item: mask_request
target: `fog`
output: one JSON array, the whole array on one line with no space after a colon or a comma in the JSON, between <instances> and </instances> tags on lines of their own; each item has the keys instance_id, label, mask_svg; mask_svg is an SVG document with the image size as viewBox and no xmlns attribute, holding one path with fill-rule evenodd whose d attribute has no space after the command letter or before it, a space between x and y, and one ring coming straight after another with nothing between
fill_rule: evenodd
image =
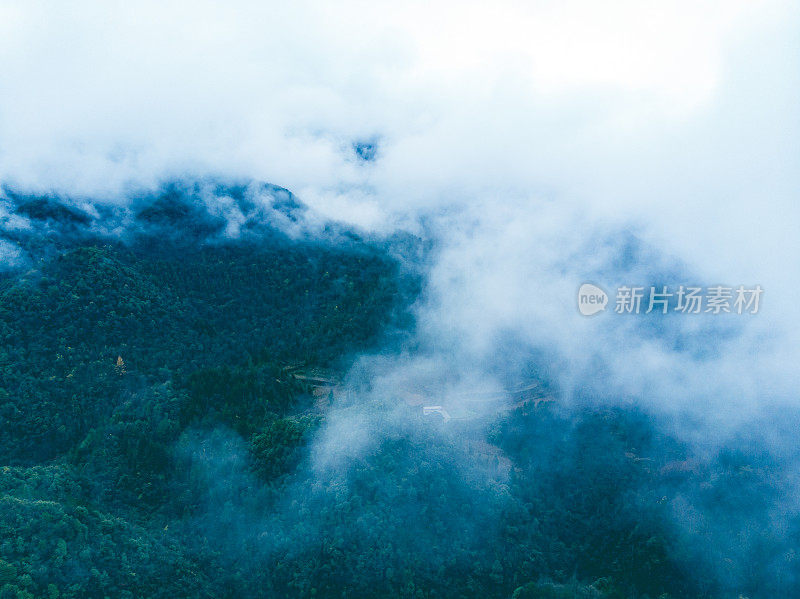
<instances>
[{"instance_id":1,"label":"fog","mask_svg":"<svg viewBox=\"0 0 800 599\"><path fill-rule=\"evenodd\" d=\"M618 3L601 9L591 3L540 3L527 6L508 2L491 9L480 4L386 7L347 3L336 10L305 2L289 8L236 3L224 8L207 3L124 6L89 3L67 9L54 3L5 3L1 12L0 177L18 187L100 197L113 203L122 190L192 173L243 176L288 187L321 215L383 233L400 227L417 232L420 218L431 218L444 251L432 274L433 297L423 316L433 329L445 327L469 353L485 354L500 331L513 329L526 343L550 346L575 363L597 352L616 362L624 338L576 315L573 289L614 257L607 247L627 231L641 240L658 260L682 266L672 285L690 283L685 275L705 283L760 284L766 289L763 312L755 319L739 318L743 341L725 347L719 376L710 379L680 356L632 341L647 357L612 379L634 395L653 383L660 402L679 403L686 395L712 403L724 390L737 390L721 402L759 402L764 389L774 387L775 397L788 400L797 381L792 366L798 339L792 292L797 287L798 211L793 200L800 177L797 12L791 3ZM356 144L373 143L375 155L365 162L353 149Z\"/></svg>"},{"instance_id":2,"label":"fog","mask_svg":"<svg viewBox=\"0 0 800 599\"><path fill-rule=\"evenodd\" d=\"M519 382L537 380L566 408L600 404L635 406L660 417L668 430L705 451L725 444L757 420L762 443L788 453L787 432L774 425L774 415L785 406L798 407L800 324L795 297L800 284L800 37L800 6L789 1L664 3L621 0L605 7L592 2L476 3L293 3L289 6L254 3L171 2L58 4L17 2L0 3L0 181L14 189L62 194L83 205L125 205L133 190L152 189L165 180L216 175L270 183L288 189L310 208L309 222L339 221L377 239L401 232L419 237L434 248L414 267L423 277L423 292L414 308L417 326L410 346L360 358L350 378L365 409L346 404L331 414L305 464L322 477L405 426L407 412L399 398L413 392L457 411L466 392L504 393ZM614 291L621 285L719 285L764 287L758 315L614 315ZM576 291L583 282L597 283L611 295L608 310L588 319L576 309ZM227 236L237 237L243 215L223 200L211 197L205 208L228 220ZM4 268L24 261L12 243L1 241ZM5 229L29 226L0 205L0 221ZM492 400L468 409L493 413L505 402Z\"/></svg>"}]
</instances>

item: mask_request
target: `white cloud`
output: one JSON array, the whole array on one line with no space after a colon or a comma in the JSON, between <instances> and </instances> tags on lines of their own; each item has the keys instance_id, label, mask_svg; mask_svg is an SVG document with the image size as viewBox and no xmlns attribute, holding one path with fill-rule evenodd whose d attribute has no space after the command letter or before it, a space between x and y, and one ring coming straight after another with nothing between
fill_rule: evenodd
<instances>
[{"instance_id":1,"label":"white cloud","mask_svg":"<svg viewBox=\"0 0 800 599\"><path fill-rule=\"evenodd\" d=\"M759 382L770 376L776 396L785 396L797 381L792 364L800 332L794 297L800 287L797 191L800 180L800 54L795 33L800 16L791 2L620 2L317 3L89 2L74 4L7 2L0 7L0 178L10 183L111 197L126 182L147 183L188 172L242 175L288 187L320 213L380 231L450 208L443 259L433 270L435 299L424 314L433 332L449 330L478 355L489 353L498 333L511 327L537 345L545 342L579 362L588 325L563 310L586 263L566 263L590 236L635 224L643 237L703 276L738 283L761 283L766 288L764 315L714 369L712 394L743 388L742 399L752 400ZM619 352L608 361L630 392L690 393L708 371L680 356L642 343L636 367ZM379 138L379 159L367 165L353 160L351 142ZM611 347L617 332L595 331L598 349ZM757 339L784 335L775 349Z\"/></svg>"}]
</instances>

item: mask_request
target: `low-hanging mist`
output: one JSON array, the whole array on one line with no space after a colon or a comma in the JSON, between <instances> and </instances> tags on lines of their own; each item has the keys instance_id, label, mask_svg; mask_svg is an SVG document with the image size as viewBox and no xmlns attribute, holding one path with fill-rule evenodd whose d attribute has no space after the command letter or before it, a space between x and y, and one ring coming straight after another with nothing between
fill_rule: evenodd
<instances>
[{"instance_id":1,"label":"low-hanging mist","mask_svg":"<svg viewBox=\"0 0 800 599\"><path fill-rule=\"evenodd\" d=\"M3 484L7 502L51 501L90 531L114 514L120 556L146 537L155 562L178 571L186 596L456 596L707 597L792 597L799 587L796 425L800 326L794 296L800 286L797 191L800 180L800 89L796 7L789 2L619 3L603 7L574 3L371 6L347 2L335 8L304 1L291 7L170 3L111 8L90 2L68 11L51 4L0 6L0 283L5 308L2 392L6 459L14 473ZM759 314L613 314L613 293L619 286L758 285L765 289ZM88 548L86 555L72 556L58 588L94 569L92 595L109 591L102 570L123 572L127 565ZM576 310L576 290L589 281L612 293L608 310L589 319ZM96 513L71 512L74 497L97 497ZM148 592L155 593L163 572L148 573ZM78 343L81 326L94 332Z\"/></svg>"}]
</instances>

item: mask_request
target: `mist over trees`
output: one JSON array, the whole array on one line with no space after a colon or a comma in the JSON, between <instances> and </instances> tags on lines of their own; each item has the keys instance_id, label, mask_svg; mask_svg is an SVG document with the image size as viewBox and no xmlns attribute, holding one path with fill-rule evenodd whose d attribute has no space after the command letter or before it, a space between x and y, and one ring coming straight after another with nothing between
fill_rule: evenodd
<instances>
[{"instance_id":1,"label":"mist over trees","mask_svg":"<svg viewBox=\"0 0 800 599\"><path fill-rule=\"evenodd\" d=\"M800 311L800 35L800 3L793 0L400 2L323 1L136 2L0 0L0 599L268 598L343 599L795 599L800 597Z\"/></svg>"},{"instance_id":2,"label":"mist over trees","mask_svg":"<svg viewBox=\"0 0 800 599\"><path fill-rule=\"evenodd\" d=\"M565 407L547 395L519 394L505 409L447 421L427 415L398 388L388 391L346 372L365 354L398 361L416 353L414 305L423 294L420 239L368 239L332 223L308 226L301 204L280 187L206 183L173 183L123 206L83 210L75 199L6 193L15 213L29 225L2 233L17 253L0 280L0 452L0 597L460 597L547 598L790 597L800 592L795 552L800 542L798 522L775 511L790 491L778 475L794 457L772 453L755 435L740 444L702 457L660 425L657 417L635 407ZM240 215L234 236L228 218L209 212L203 193L228 198Z\"/></svg>"}]
</instances>

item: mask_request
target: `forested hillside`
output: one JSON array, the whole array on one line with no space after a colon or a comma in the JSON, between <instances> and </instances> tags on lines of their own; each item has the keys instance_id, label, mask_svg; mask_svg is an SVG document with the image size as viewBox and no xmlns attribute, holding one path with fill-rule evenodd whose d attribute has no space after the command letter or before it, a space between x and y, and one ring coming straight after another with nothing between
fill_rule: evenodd
<instances>
[{"instance_id":1,"label":"forested hillside","mask_svg":"<svg viewBox=\"0 0 800 599\"><path fill-rule=\"evenodd\" d=\"M656 432L651 419L635 410L587 409L564 413L556 403L526 402L491 417L444 423L422 416L419 406L394 406L400 413L361 457L320 469L326 444L314 445L335 410L380 411L381 405L360 405L358 395L339 393L341 379L360 353L414 351L403 342L414 329L411 307L422 291L417 277L393 257L386 242L369 241L331 226L311 234L297 229L303 209L284 189L267 187L273 202L267 213L254 207L244 187L216 187L246 216L233 236L227 220L209 214L196 188L172 187L140 199L133 214L88 212L62 198L8 195L16 217L27 219L27 227L7 228L4 241L19 248L20 258L1 275L0 298L0 598L167 597L244 597L573 598L790 596L798 583L769 576L775 560L788 560L798 546L796 529L779 537L759 532L780 489L774 482L772 458L728 452L696 464L681 444ZM703 519L714 510L736 515L735 502L749 502L747 516L729 528L749 535L739 554L731 553L729 539ZM681 495L696 514L696 530L677 529L671 513Z\"/></svg>"}]
</instances>

